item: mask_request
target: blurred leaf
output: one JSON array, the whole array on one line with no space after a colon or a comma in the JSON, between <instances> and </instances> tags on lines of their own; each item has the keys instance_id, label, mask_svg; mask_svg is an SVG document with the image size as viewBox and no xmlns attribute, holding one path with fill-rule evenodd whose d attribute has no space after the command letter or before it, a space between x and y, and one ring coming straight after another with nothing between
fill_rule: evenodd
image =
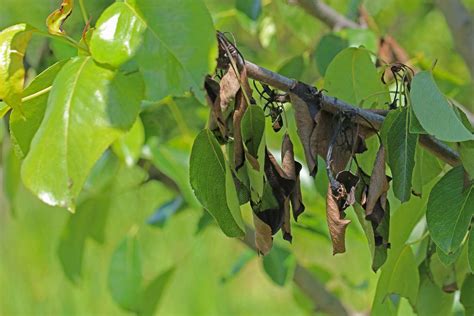
<instances>
[{"instance_id":1,"label":"blurred leaf","mask_svg":"<svg viewBox=\"0 0 474 316\"><path fill-rule=\"evenodd\" d=\"M90 57L85 58L76 58L70 61L62 68L54 81L48 100L48 110L35 136L33 144L22 166L22 178L26 186L44 202L54 206L66 207L74 212L75 201L92 167L108 146L118 137L131 127L135 121L139 110L139 103L142 98L142 89L140 76L134 75L124 75L99 66ZM94 111L90 110L89 104L94 104Z\"/></svg>"},{"instance_id":2,"label":"blurred leaf","mask_svg":"<svg viewBox=\"0 0 474 316\"><path fill-rule=\"evenodd\" d=\"M120 163L119 159L115 156L111 150L107 150L99 159L95 164L90 173L84 185L83 190L81 197L85 195L98 194L105 192L110 189L110 185L117 175L120 167Z\"/></svg>"},{"instance_id":3,"label":"blurred leaf","mask_svg":"<svg viewBox=\"0 0 474 316\"><path fill-rule=\"evenodd\" d=\"M25 72L23 60L27 47L32 35L32 28L25 24L18 24L7 28L0 32L0 100L2 100L13 109L21 112L23 85L24 87Z\"/></svg>"},{"instance_id":4,"label":"blurred leaf","mask_svg":"<svg viewBox=\"0 0 474 316\"><path fill-rule=\"evenodd\" d=\"M212 215L216 220L223 232L230 237L236 237L243 236L245 229L241 216L238 198L233 181L231 172L218 143L211 131L204 129L196 138L193 145L190 161L190 182L196 196L201 203Z\"/></svg>"},{"instance_id":5,"label":"blurred leaf","mask_svg":"<svg viewBox=\"0 0 474 316\"><path fill-rule=\"evenodd\" d=\"M347 37L348 42L348 46L357 47L361 46L367 49L372 53L376 53L378 49L378 40L376 36L372 30L368 29L346 29L341 32Z\"/></svg>"},{"instance_id":6,"label":"blurred leaf","mask_svg":"<svg viewBox=\"0 0 474 316\"><path fill-rule=\"evenodd\" d=\"M274 283L280 286L284 286L289 277L293 275L293 270L295 267L296 260L292 253L282 247L274 246L268 255L263 256L263 267L265 271Z\"/></svg>"},{"instance_id":7,"label":"blurred leaf","mask_svg":"<svg viewBox=\"0 0 474 316\"><path fill-rule=\"evenodd\" d=\"M204 229L214 222L214 219L207 210L203 210L201 217L199 219L195 233L195 235L197 235L203 231L204 231Z\"/></svg>"},{"instance_id":8,"label":"blurred leaf","mask_svg":"<svg viewBox=\"0 0 474 316\"><path fill-rule=\"evenodd\" d=\"M288 60L282 65L280 67L277 72L278 73L284 76L291 78L297 79L301 79L305 70L305 61L302 55L296 56Z\"/></svg>"},{"instance_id":9,"label":"blurred leaf","mask_svg":"<svg viewBox=\"0 0 474 316\"><path fill-rule=\"evenodd\" d=\"M10 110L11 109L5 102L1 101L0 102L0 118L3 118Z\"/></svg>"},{"instance_id":10,"label":"blurred leaf","mask_svg":"<svg viewBox=\"0 0 474 316\"><path fill-rule=\"evenodd\" d=\"M465 142L461 142L459 145L459 151L463 165L466 171L469 175L471 179L474 179L474 141L469 141Z\"/></svg>"},{"instance_id":11,"label":"blurred leaf","mask_svg":"<svg viewBox=\"0 0 474 316\"><path fill-rule=\"evenodd\" d=\"M74 5L74 0L63 0L61 4L59 9L56 10L49 15L46 20L46 24L48 28L49 33L56 35L66 35L62 27L67 18L71 15Z\"/></svg>"},{"instance_id":12,"label":"blurred leaf","mask_svg":"<svg viewBox=\"0 0 474 316\"><path fill-rule=\"evenodd\" d=\"M10 129L11 139L16 153L20 158L24 158L27 154L30 148L30 144L43 119L50 91L55 78L67 61L67 60L56 63L35 77L23 92L23 100L22 111L14 110L10 117Z\"/></svg>"},{"instance_id":13,"label":"blurred leaf","mask_svg":"<svg viewBox=\"0 0 474 316\"><path fill-rule=\"evenodd\" d=\"M470 273L472 274L468 274L468 275L464 281L462 286L461 291L460 301L464 307L465 311L465 315L473 315L474 313L474 274Z\"/></svg>"},{"instance_id":14,"label":"blurred leaf","mask_svg":"<svg viewBox=\"0 0 474 316\"><path fill-rule=\"evenodd\" d=\"M414 134L410 134L408 130L409 118L409 112L407 108L404 108L394 120L387 134L387 140L388 144L387 148L388 154L388 163L392 171L393 183L393 190L395 195L401 202L409 201L411 194L413 169L415 164L415 152L418 136Z\"/></svg>"},{"instance_id":15,"label":"blurred leaf","mask_svg":"<svg viewBox=\"0 0 474 316\"><path fill-rule=\"evenodd\" d=\"M449 254L457 250L461 244L468 231L470 222L474 212L474 195L473 184L466 188L464 186L464 172L461 165L452 169L440 179L431 191L427 207L426 216L428 227L431 237L438 247L444 252Z\"/></svg>"},{"instance_id":16,"label":"blurred leaf","mask_svg":"<svg viewBox=\"0 0 474 316\"><path fill-rule=\"evenodd\" d=\"M237 276L240 271L254 258L256 257L256 252L253 250L247 249L236 259L232 266L230 270L226 275L221 278L221 283L226 283Z\"/></svg>"},{"instance_id":17,"label":"blurred leaf","mask_svg":"<svg viewBox=\"0 0 474 316\"><path fill-rule=\"evenodd\" d=\"M118 67L130 59L137 51L142 42L143 34L146 29L145 23L135 10L133 6L133 1L126 1L124 2L116 2L106 9L102 14L96 24L96 28L91 38L90 47L91 53L94 59L101 63L105 63L114 67Z\"/></svg>"},{"instance_id":18,"label":"blurred leaf","mask_svg":"<svg viewBox=\"0 0 474 316\"><path fill-rule=\"evenodd\" d=\"M141 289L142 279L141 256L138 241L136 236L127 236L120 244L113 253L108 274L108 287L113 299L119 306L128 311L137 312L140 310ZM149 304L152 306L146 306L144 310L153 310L153 304ZM147 290L145 295L150 295L149 290ZM155 289L156 284L154 284L151 289Z\"/></svg>"},{"instance_id":19,"label":"blurred leaf","mask_svg":"<svg viewBox=\"0 0 474 316\"><path fill-rule=\"evenodd\" d=\"M435 82L431 73L427 71L423 71L416 74L413 80L410 95L414 112L418 120L426 132L441 140L453 142L460 141L473 140L474 136L462 123L445 97L440 91Z\"/></svg>"},{"instance_id":20,"label":"blurred leaf","mask_svg":"<svg viewBox=\"0 0 474 316\"><path fill-rule=\"evenodd\" d=\"M175 272L176 267L172 267L157 276L147 285L142 293L141 298L140 311L139 309L138 315L145 316L151 316L156 314L156 310L163 295L171 279Z\"/></svg>"},{"instance_id":21,"label":"blurred leaf","mask_svg":"<svg viewBox=\"0 0 474 316\"><path fill-rule=\"evenodd\" d=\"M184 203L183 197L179 196L172 200L162 205L148 218L147 223L154 226L162 228L166 223L170 217L177 213L182 207Z\"/></svg>"},{"instance_id":22,"label":"blurred leaf","mask_svg":"<svg viewBox=\"0 0 474 316\"><path fill-rule=\"evenodd\" d=\"M332 33L329 33L322 36L316 48L314 56L318 69L321 75L325 76L328 67L337 54L344 49L348 47L348 41L337 35Z\"/></svg>"},{"instance_id":23,"label":"blurred leaf","mask_svg":"<svg viewBox=\"0 0 474 316\"><path fill-rule=\"evenodd\" d=\"M257 20L261 13L262 9L262 7L261 0L236 0L236 9L242 12L251 19L255 21L256 20Z\"/></svg>"},{"instance_id":24,"label":"blurred leaf","mask_svg":"<svg viewBox=\"0 0 474 316\"><path fill-rule=\"evenodd\" d=\"M328 94L341 99L351 104L360 106L366 108L373 108L374 104L380 108L390 101L387 87L383 85L378 74L374 64L371 60L368 50L363 48L355 48L351 47L343 50L333 58L327 69L324 83L324 87L328 92Z\"/></svg>"},{"instance_id":25,"label":"blurred leaf","mask_svg":"<svg viewBox=\"0 0 474 316\"><path fill-rule=\"evenodd\" d=\"M471 227L471 231L469 235L468 244L468 260L470 268L471 273L474 273L474 231Z\"/></svg>"},{"instance_id":26,"label":"blurred leaf","mask_svg":"<svg viewBox=\"0 0 474 316\"><path fill-rule=\"evenodd\" d=\"M14 201L18 191L20 184L20 172L21 162L12 150L8 150L5 152L5 156L2 160L3 166L2 164L3 177L2 175L3 184L5 195L8 200L9 204L9 208L13 216L16 212L15 209L15 205Z\"/></svg>"},{"instance_id":27,"label":"blurred leaf","mask_svg":"<svg viewBox=\"0 0 474 316\"><path fill-rule=\"evenodd\" d=\"M145 140L144 129L143 124L138 116L134 124L128 132L115 141L112 145L112 147L117 156L129 166L135 165L140 157L141 151Z\"/></svg>"},{"instance_id":28,"label":"blurred leaf","mask_svg":"<svg viewBox=\"0 0 474 316\"><path fill-rule=\"evenodd\" d=\"M416 305L417 314L421 316L446 315L450 315L453 303L454 298L454 294L448 294L444 292L434 283L432 281L428 275L424 273L421 280L420 287L418 294Z\"/></svg>"},{"instance_id":29,"label":"blurred leaf","mask_svg":"<svg viewBox=\"0 0 474 316\"><path fill-rule=\"evenodd\" d=\"M201 0L162 0L158 1L146 0L136 0L136 12L139 11L147 28L145 32L143 45L137 54L137 59L140 69L144 76L146 87L146 95L148 100L160 100L169 95L181 95L185 92L191 90L201 102L205 102L203 88L204 76L209 72L213 71L215 55L217 51L216 37L211 17L206 7Z\"/></svg>"}]
</instances>

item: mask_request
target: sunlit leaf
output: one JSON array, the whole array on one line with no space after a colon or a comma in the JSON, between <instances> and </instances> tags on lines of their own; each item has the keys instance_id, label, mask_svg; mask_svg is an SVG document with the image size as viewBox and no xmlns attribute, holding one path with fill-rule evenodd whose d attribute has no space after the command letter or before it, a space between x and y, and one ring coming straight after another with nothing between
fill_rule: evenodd
<instances>
[{"instance_id":1,"label":"sunlit leaf","mask_svg":"<svg viewBox=\"0 0 474 316\"><path fill-rule=\"evenodd\" d=\"M7 28L0 32L0 100L2 100L9 106L14 109L21 111L22 97L25 78L25 71L23 62L27 47L32 35L32 28L25 24L18 24Z\"/></svg>"},{"instance_id":2,"label":"sunlit leaf","mask_svg":"<svg viewBox=\"0 0 474 316\"><path fill-rule=\"evenodd\" d=\"M122 136L113 143L112 147L117 156L123 160L128 166L132 166L137 162L140 157L141 151L145 140L144 127L139 117L131 128L126 134Z\"/></svg>"},{"instance_id":3,"label":"sunlit leaf","mask_svg":"<svg viewBox=\"0 0 474 316\"><path fill-rule=\"evenodd\" d=\"M76 199L93 165L111 143L131 127L137 116L143 91L139 74L124 75L102 67L96 64L90 57L72 59L61 70L54 81L48 100L48 107L43 120L34 138L29 152L22 166L22 177L25 184L31 191L47 204L66 207L73 212Z\"/></svg>"},{"instance_id":4,"label":"sunlit leaf","mask_svg":"<svg viewBox=\"0 0 474 316\"><path fill-rule=\"evenodd\" d=\"M230 237L234 237L243 236L245 230L240 211L239 203L230 168L225 160L221 149L217 141L210 130L204 129L195 139L191 154L190 163L190 177L191 185L197 198L201 203L212 215L216 220L223 232Z\"/></svg>"},{"instance_id":5,"label":"sunlit leaf","mask_svg":"<svg viewBox=\"0 0 474 316\"><path fill-rule=\"evenodd\" d=\"M465 186L464 181L464 173L462 165L451 170L438 181L431 191L426 212L426 218L431 237L438 247L444 252L448 254L457 250L467 233L471 219L474 213L474 185Z\"/></svg>"},{"instance_id":6,"label":"sunlit leaf","mask_svg":"<svg viewBox=\"0 0 474 316\"><path fill-rule=\"evenodd\" d=\"M119 245L113 253L108 274L108 287L114 301L125 310L138 312L140 310L141 298L142 273L140 248L136 236L127 236Z\"/></svg>"},{"instance_id":7,"label":"sunlit leaf","mask_svg":"<svg viewBox=\"0 0 474 316\"><path fill-rule=\"evenodd\" d=\"M71 14L74 6L74 0L63 0L60 6L60 8L56 10L49 15L46 20L46 24L50 33L56 35L65 35L65 32L62 27L64 23Z\"/></svg>"},{"instance_id":8,"label":"sunlit leaf","mask_svg":"<svg viewBox=\"0 0 474 316\"><path fill-rule=\"evenodd\" d=\"M137 51L143 40L143 34L146 29L145 23L132 6L131 1L117 2L113 4L102 13L96 24L96 28L91 38L90 47L91 53L95 60L117 67L129 60Z\"/></svg>"},{"instance_id":9,"label":"sunlit leaf","mask_svg":"<svg viewBox=\"0 0 474 316\"><path fill-rule=\"evenodd\" d=\"M421 71L413 79L412 86L410 94L412 102L413 110L419 122L425 131L441 140L453 142L460 141L473 140L474 136L462 123L449 103L444 95L440 91L435 82L431 73L427 71Z\"/></svg>"},{"instance_id":10,"label":"sunlit leaf","mask_svg":"<svg viewBox=\"0 0 474 316\"><path fill-rule=\"evenodd\" d=\"M344 49L348 47L348 41L335 34L330 33L322 36L316 48L314 55L315 60L319 71L322 76L325 76L328 67L336 55Z\"/></svg>"}]
</instances>

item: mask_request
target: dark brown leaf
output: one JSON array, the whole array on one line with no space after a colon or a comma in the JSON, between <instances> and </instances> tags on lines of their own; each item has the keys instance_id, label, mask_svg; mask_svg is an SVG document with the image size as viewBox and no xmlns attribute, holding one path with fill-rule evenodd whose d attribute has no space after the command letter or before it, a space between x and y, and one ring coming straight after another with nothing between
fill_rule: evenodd
<instances>
[{"instance_id":1,"label":"dark brown leaf","mask_svg":"<svg viewBox=\"0 0 474 316\"><path fill-rule=\"evenodd\" d=\"M385 150L383 145L381 145L377 153L368 189L367 200L365 208L366 214L368 216L372 214L375 205L382 195L388 191L389 186L386 174L385 159Z\"/></svg>"},{"instance_id":2,"label":"dark brown leaf","mask_svg":"<svg viewBox=\"0 0 474 316\"><path fill-rule=\"evenodd\" d=\"M293 149L293 145L288 134L285 134L283 138L281 152L282 166L282 170L287 178L294 181L292 190L289 194L284 196L283 211L283 223L282 228L283 234L283 238L291 242L292 238L291 232L290 211L290 194L293 192L296 181L296 175L294 155Z\"/></svg>"},{"instance_id":3,"label":"dark brown leaf","mask_svg":"<svg viewBox=\"0 0 474 316\"><path fill-rule=\"evenodd\" d=\"M234 99L235 101L237 93L240 89L240 84L237 76L232 66L229 66L228 70L222 78L220 82L220 102L219 106L220 106L222 112L225 112Z\"/></svg>"},{"instance_id":4,"label":"dark brown leaf","mask_svg":"<svg viewBox=\"0 0 474 316\"><path fill-rule=\"evenodd\" d=\"M236 99L235 107L233 117L233 125L234 147L234 157L235 169L238 170L244 163L245 157L244 152L245 152L242 139L241 128L241 121L244 114L247 108L247 103L244 96L242 90L239 90L237 94Z\"/></svg>"},{"instance_id":5,"label":"dark brown leaf","mask_svg":"<svg viewBox=\"0 0 474 316\"><path fill-rule=\"evenodd\" d=\"M299 215L303 213L305 209L305 207L302 201L302 197L301 188L300 178L299 174L302 168L301 164L297 162L295 162L296 179L295 186L293 191L290 195L290 199L292 207L294 220L297 221Z\"/></svg>"},{"instance_id":6,"label":"dark brown leaf","mask_svg":"<svg viewBox=\"0 0 474 316\"><path fill-rule=\"evenodd\" d=\"M263 221L254 213L253 217L255 229L255 243L258 250L263 256L269 253L272 247L273 240L271 227Z\"/></svg>"},{"instance_id":7,"label":"dark brown leaf","mask_svg":"<svg viewBox=\"0 0 474 316\"><path fill-rule=\"evenodd\" d=\"M218 139L225 141L227 140L228 136L227 128L224 120L220 105L220 87L218 82L213 79L209 76L206 76L205 81L206 98L209 105L211 109L209 120L209 129L215 133L219 132Z\"/></svg>"}]
</instances>

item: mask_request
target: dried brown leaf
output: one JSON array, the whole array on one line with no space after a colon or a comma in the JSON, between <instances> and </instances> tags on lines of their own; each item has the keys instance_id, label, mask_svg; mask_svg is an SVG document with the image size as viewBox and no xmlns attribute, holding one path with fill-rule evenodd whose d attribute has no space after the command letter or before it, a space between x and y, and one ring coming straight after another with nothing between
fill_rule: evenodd
<instances>
[{"instance_id":1,"label":"dried brown leaf","mask_svg":"<svg viewBox=\"0 0 474 316\"><path fill-rule=\"evenodd\" d=\"M218 82L213 79L209 76L206 76L205 81L206 98L209 105L211 109L209 120L209 129L214 132L217 130L219 131L223 140L227 140L228 136L227 129L220 106L220 87Z\"/></svg>"},{"instance_id":2,"label":"dried brown leaf","mask_svg":"<svg viewBox=\"0 0 474 316\"><path fill-rule=\"evenodd\" d=\"M220 82L220 101L219 105L222 112L225 112L233 100L235 100L237 93L241 87L237 75L234 70L232 66L229 66L228 70L222 78Z\"/></svg>"},{"instance_id":3,"label":"dried brown leaf","mask_svg":"<svg viewBox=\"0 0 474 316\"><path fill-rule=\"evenodd\" d=\"M385 150L383 145L381 145L377 153L369 185L365 210L366 212L366 217L373 213L372 212L378 199L382 196L382 194L388 192L389 186L386 174L385 159Z\"/></svg>"},{"instance_id":4,"label":"dried brown leaf","mask_svg":"<svg viewBox=\"0 0 474 316\"><path fill-rule=\"evenodd\" d=\"M326 203L326 211L328 226L333 246L333 254L341 253L345 253L345 233L347 225L352 221L343 218L344 213L340 211L339 204L339 198L333 194L332 190L330 185L328 183L328 189Z\"/></svg>"},{"instance_id":5,"label":"dried brown leaf","mask_svg":"<svg viewBox=\"0 0 474 316\"><path fill-rule=\"evenodd\" d=\"M301 164L297 162L295 162L296 179L295 186L293 191L290 195L290 199L292 207L294 220L297 221L299 215L303 213L305 209L305 207L302 201L302 197L301 188L300 178L299 174L302 168Z\"/></svg>"},{"instance_id":6,"label":"dried brown leaf","mask_svg":"<svg viewBox=\"0 0 474 316\"><path fill-rule=\"evenodd\" d=\"M255 229L255 243L258 251L263 255L265 255L269 253L272 247L273 240L271 227L263 221L254 213L253 218Z\"/></svg>"},{"instance_id":7,"label":"dried brown leaf","mask_svg":"<svg viewBox=\"0 0 474 316\"><path fill-rule=\"evenodd\" d=\"M245 152L242 139L241 128L241 121L244 114L248 106L244 96L242 90L239 90L238 94L237 92L235 107L233 115L233 125L234 147L234 157L235 169L237 170L244 164L245 156L244 152Z\"/></svg>"}]
</instances>

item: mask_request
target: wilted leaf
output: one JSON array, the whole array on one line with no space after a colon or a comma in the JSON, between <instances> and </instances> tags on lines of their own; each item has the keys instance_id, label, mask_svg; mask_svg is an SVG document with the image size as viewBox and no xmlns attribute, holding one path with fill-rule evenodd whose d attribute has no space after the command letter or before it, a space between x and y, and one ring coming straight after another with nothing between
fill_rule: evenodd
<instances>
[{"instance_id":1,"label":"wilted leaf","mask_svg":"<svg viewBox=\"0 0 474 316\"><path fill-rule=\"evenodd\" d=\"M108 274L108 287L114 301L125 310L137 312L140 310L140 306L142 278L141 255L139 245L136 236L127 236L120 244L113 253Z\"/></svg>"},{"instance_id":2,"label":"wilted leaf","mask_svg":"<svg viewBox=\"0 0 474 316\"><path fill-rule=\"evenodd\" d=\"M462 123L451 106L448 102L445 96L441 93L434 80L431 72L427 71L421 71L414 76L410 93L412 102L412 106L418 120L426 132L441 140L451 142L473 140L474 136Z\"/></svg>"},{"instance_id":3,"label":"wilted leaf","mask_svg":"<svg viewBox=\"0 0 474 316\"><path fill-rule=\"evenodd\" d=\"M370 183L368 189L367 200L365 208L366 213L367 217L371 215L377 202L381 197L382 195L387 193L389 186L386 175L385 170L385 149L383 145L381 145L377 153L372 173L370 177Z\"/></svg>"},{"instance_id":4,"label":"wilted leaf","mask_svg":"<svg viewBox=\"0 0 474 316\"><path fill-rule=\"evenodd\" d=\"M141 295L141 301L139 309L138 315L143 316L151 316L155 315L158 306L171 278L174 275L176 268L172 267L158 275L154 279L150 281L144 289Z\"/></svg>"},{"instance_id":5,"label":"wilted leaf","mask_svg":"<svg viewBox=\"0 0 474 316\"><path fill-rule=\"evenodd\" d=\"M70 210L74 211L75 201L93 165L111 143L131 127L136 119L143 94L140 74L125 75L99 66L89 57L73 58L61 69L53 83L48 100L48 109L35 137L29 152L22 166L22 178L26 186L43 201L48 204L66 207ZM93 103L94 111L90 110Z\"/></svg>"},{"instance_id":6,"label":"wilted leaf","mask_svg":"<svg viewBox=\"0 0 474 316\"><path fill-rule=\"evenodd\" d=\"M271 227L263 221L254 213L253 218L255 229L255 243L258 250L262 255L267 255L270 251L272 247L273 242L272 231Z\"/></svg>"},{"instance_id":7,"label":"wilted leaf","mask_svg":"<svg viewBox=\"0 0 474 316\"><path fill-rule=\"evenodd\" d=\"M302 197L301 188L300 175L299 175L302 168L302 166L299 162L295 162L296 174L296 179L295 186L293 191L290 195L290 199L292 207L293 215L293 216L296 222L298 218L303 212L304 212L305 208Z\"/></svg>"},{"instance_id":8,"label":"wilted leaf","mask_svg":"<svg viewBox=\"0 0 474 316\"><path fill-rule=\"evenodd\" d=\"M18 24L7 28L0 32L0 100L2 100L10 107L15 110L21 111L23 89L25 78L25 71L23 61L27 47L32 35L32 28L25 24Z\"/></svg>"},{"instance_id":9,"label":"wilted leaf","mask_svg":"<svg viewBox=\"0 0 474 316\"><path fill-rule=\"evenodd\" d=\"M241 89L237 94L236 99L235 107L233 115L233 129L234 143L233 141L234 147L234 164L235 170L239 169L243 166L245 158L244 147L242 139L241 128L241 121L244 114L248 106L243 93Z\"/></svg>"},{"instance_id":10,"label":"wilted leaf","mask_svg":"<svg viewBox=\"0 0 474 316\"><path fill-rule=\"evenodd\" d=\"M347 225L349 225L351 221L347 219L344 219L344 213L340 210L339 205L338 197L333 194L330 183L328 185L328 189L326 201L326 211L328 226L333 246L333 254L341 253L345 252L345 232Z\"/></svg>"},{"instance_id":11,"label":"wilted leaf","mask_svg":"<svg viewBox=\"0 0 474 316\"><path fill-rule=\"evenodd\" d=\"M143 34L146 30L146 26L142 18L138 16L129 0L124 2L117 2L108 7L101 15L97 21L94 32L93 31L89 46L93 58L99 62L108 64L114 67L118 67L128 61L135 55L143 40Z\"/></svg>"},{"instance_id":12,"label":"wilted leaf","mask_svg":"<svg viewBox=\"0 0 474 316\"><path fill-rule=\"evenodd\" d=\"M474 186L470 183L466 188L464 182L464 171L461 165L452 169L440 179L430 192L426 213L427 224L431 237L438 247L444 252L448 254L457 250L467 233L471 219L474 213Z\"/></svg>"},{"instance_id":13,"label":"wilted leaf","mask_svg":"<svg viewBox=\"0 0 474 316\"><path fill-rule=\"evenodd\" d=\"M51 13L47 18L46 23L49 33L56 35L66 35L62 27L65 22L72 12L74 5L74 0L63 0L61 4L60 8Z\"/></svg>"},{"instance_id":14,"label":"wilted leaf","mask_svg":"<svg viewBox=\"0 0 474 316\"><path fill-rule=\"evenodd\" d=\"M230 237L236 237L243 236L245 231L240 212L238 199L233 180L231 171L225 159L220 147L215 138L209 130L206 129L199 133L194 142L191 154L190 163L190 178L191 184L196 196L201 203L214 217L224 233Z\"/></svg>"},{"instance_id":15,"label":"wilted leaf","mask_svg":"<svg viewBox=\"0 0 474 316\"><path fill-rule=\"evenodd\" d=\"M296 182L296 166L294 158L293 145L290 139L288 134L285 134L283 138L281 150L282 169L285 173L288 178ZM291 231L291 225L290 202L290 196L294 190L294 186L293 189L290 193L290 195L286 196L283 205L283 222L282 224L283 238L291 242L292 238Z\"/></svg>"},{"instance_id":16,"label":"wilted leaf","mask_svg":"<svg viewBox=\"0 0 474 316\"><path fill-rule=\"evenodd\" d=\"M240 85L239 80L232 66L229 66L228 70L222 78L220 82L220 90L219 97L221 111L224 112L227 110L232 101L237 101L236 98L237 92L241 89ZM246 75L244 78L241 73L242 80L247 80ZM243 68L242 71L246 71Z\"/></svg>"},{"instance_id":17,"label":"wilted leaf","mask_svg":"<svg viewBox=\"0 0 474 316\"><path fill-rule=\"evenodd\" d=\"M206 76L205 79L204 86L206 93L206 99L208 104L211 109L209 116L209 120L208 127L222 142L226 142L228 137L228 130L220 105L220 86L218 82L210 77L211 76Z\"/></svg>"}]
</instances>

